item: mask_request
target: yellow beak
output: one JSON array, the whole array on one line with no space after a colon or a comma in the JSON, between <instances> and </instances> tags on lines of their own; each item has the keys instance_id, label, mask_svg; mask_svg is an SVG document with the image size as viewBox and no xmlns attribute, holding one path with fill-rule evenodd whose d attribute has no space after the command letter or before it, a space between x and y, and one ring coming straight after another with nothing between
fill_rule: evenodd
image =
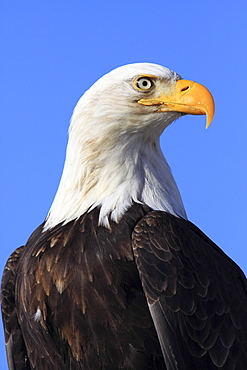
<instances>
[{"instance_id":1,"label":"yellow beak","mask_svg":"<svg viewBox=\"0 0 247 370\"><path fill-rule=\"evenodd\" d=\"M159 105L159 112L174 111L183 113L187 114L200 115L206 115L206 128L208 128L213 119L214 113L214 101L212 96L208 89L207 89L202 85L198 83L191 81L181 79L176 82L175 89L171 94L162 94L158 97L146 99L142 99L138 101L139 104L148 106Z\"/></svg>"}]
</instances>

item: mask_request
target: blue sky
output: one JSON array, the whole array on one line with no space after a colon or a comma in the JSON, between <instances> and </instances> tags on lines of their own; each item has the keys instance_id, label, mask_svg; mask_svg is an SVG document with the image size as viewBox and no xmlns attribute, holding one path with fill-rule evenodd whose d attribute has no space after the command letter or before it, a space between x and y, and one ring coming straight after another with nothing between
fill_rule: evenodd
<instances>
[{"instance_id":1,"label":"blue sky","mask_svg":"<svg viewBox=\"0 0 247 370\"><path fill-rule=\"evenodd\" d=\"M86 89L101 76L113 68L127 63L148 61L161 64L177 72L185 78L197 81L209 88L215 98L216 108L215 118L209 129L205 131L205 117L191 116L183 117L166 130L161 139L162 149L172 169L181 193L190 220L198 226L247 272L246 230L247 222L246 212L247 200L246 190L247 176L246 168L247 158L246 92L247 74L247 30L246 21L247 5L245 0L217 2L210 0L206 2L195 1L135 0L116 1L50 0L2 0L0 6L0 56L1 176L1 236L0 269L1 273L6 260L15 248L25 243L32 231L44 220L55 194L62 171L67 140L67 130L72 111L77 101ZM7 369L2 331L0 335L0 357L1 369Z\"/></svg>"}]
</instances>

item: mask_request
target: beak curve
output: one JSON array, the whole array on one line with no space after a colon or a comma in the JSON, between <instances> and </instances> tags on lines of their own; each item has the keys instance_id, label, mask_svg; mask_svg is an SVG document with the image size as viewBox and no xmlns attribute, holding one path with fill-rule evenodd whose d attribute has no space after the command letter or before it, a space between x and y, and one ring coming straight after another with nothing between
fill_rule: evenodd
<instances>
[{"instance_id":1,"label":"beak curve","mask_svg":"<svg viewBox=\"0 0 247 370\"><path fill-rule=\"evenodd\" d=\"M202 85L198 83L192 81L186 80L181 79L176 82L175 89L171 94L162 94L159 96L152 99L141 99L137 102L142 105L151 106L155 105L159 106L159 112L174 111L183 113L187 114L200 115L206 115L206 128L208 128L212 121L214 114L214 101L212 96L208 89Z\"/></svg>"}]
</instances>

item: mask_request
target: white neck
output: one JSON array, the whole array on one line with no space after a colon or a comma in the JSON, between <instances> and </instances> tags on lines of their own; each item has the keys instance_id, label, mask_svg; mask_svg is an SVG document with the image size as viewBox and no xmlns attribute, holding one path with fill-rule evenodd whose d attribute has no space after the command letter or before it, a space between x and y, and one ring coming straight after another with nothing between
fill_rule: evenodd
<instances>
[{"instance_id":1,"label":"white neck","mask_svg":"<svg viewBox=\"0 0 247 370\"><path fill-rule=\"evenodd\" d=\"M46 221L45 229L50 228L62 222L66 223L77 218L96 207L100 207L99 223L107 227L109 224L109 217L115 221L118 222L127 209L135 202L143 203L155 210L162 210L178 216L186 218L186 215L179 192L169 167L160 149L159 143L154 143L150 142L137 144L129 142L124 146L118 147L116 142L112 147L110 151L108 147L108 154L100 152L101 144L94 146L95 150L90 156L84 155L81 149L82 156L74 157L75 149L70 151L73 142L69 142L66 160L64 169L60 184Z\"/></svg>"}]
</instances>

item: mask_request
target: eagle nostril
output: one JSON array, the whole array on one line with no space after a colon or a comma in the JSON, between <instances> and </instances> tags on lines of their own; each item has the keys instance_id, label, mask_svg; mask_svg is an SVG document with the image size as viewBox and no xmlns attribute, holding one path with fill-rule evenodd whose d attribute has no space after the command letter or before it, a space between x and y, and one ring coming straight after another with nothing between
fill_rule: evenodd
<instances>
[{"instance_id":1,"label":"eagle nostril","mask_svg":"<svg viewBox=\"0 0 247 370\"><path fill-rule=\"evenodd\" d=\"M181 91L181 92L185 91L189 89L189 86L186 86L182 88Z\"/></svg>"}]
</instances>

